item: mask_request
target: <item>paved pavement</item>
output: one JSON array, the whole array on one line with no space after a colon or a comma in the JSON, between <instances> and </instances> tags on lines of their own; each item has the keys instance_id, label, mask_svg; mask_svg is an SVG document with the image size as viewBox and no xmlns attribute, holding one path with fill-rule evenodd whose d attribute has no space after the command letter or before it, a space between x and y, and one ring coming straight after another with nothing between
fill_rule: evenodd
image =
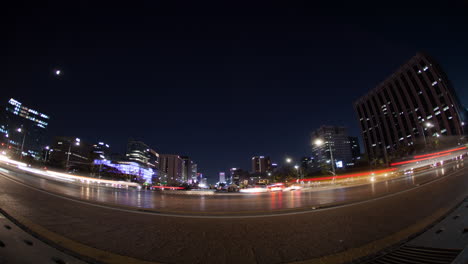
<instances>
[{"instance_id":1,"label":"paved pavement","mask_svg":"<svg viewBox=\"0 0 468 264\"><path fill-rule=\"evenodd\" d=\"M84 264L84 262L66 254L50 246L26 232L14 223L8 219L4 215L0 213L0 264L25 264L29 263L72 264Z\"/></svg>"},{"instance_id":2,"label":"paved pavement","mask_svg":"<svg viewBox=\"0 0 468 264\"><path fill-rule=\"evenodd\" d=\"M425 178L436 177L435 181L417 186L418 177L410 177L405 180L412 189L396 194L369 200L365 202L296 214L242 218L195 218L175 216L165 216L118 210L111 207L99 207L74 201L43 192L11 180L0 175L0 207L8 213L27 219L59 235L91 247L118 254L146 260L168 263L278 263L304 261L341 252L378 244L382 239L414 226L425 219L434 220L443 215L468 194L468 170L463 162L445 166L443 176L442 169L433 172ZM158 199L158 204L171 203L173 198L185 209L191 206L196 210L207 208L207 202L204 206L179 197L165 196ZM288 204L278 197L287 195L279 193L263 201L255 197L250 203L271 204L267 209L283 208ZM334 196L344 199L347 195L345 190L337 190L331 195L328 191L310 195L323 202L328 201ZM386 191L392 183L388 182L379 187L368 187L367 191L360 189L357 193L375 192L379 188ZM83 198L98 197L104 189L98 187L93 195L90 188L88 195L83 188ZM135 195L138 201L138 193L113 193L117 201L123 196ZM62 187L57 189L64 190L64 194L74 196L76 189ZM34 186L42 188L56 188L53 184L43 182ZM216 199L214 204L231 199ZM140 201L135 202L140 205L144 204L140 194ZM297 197L299 193L291 192L290 196ZM369 254L369 252L360 250L359 254ZM220 207L229 211L230 206ZM252 207L258 210L258 204Z\"/></svg>"}]
</instances>

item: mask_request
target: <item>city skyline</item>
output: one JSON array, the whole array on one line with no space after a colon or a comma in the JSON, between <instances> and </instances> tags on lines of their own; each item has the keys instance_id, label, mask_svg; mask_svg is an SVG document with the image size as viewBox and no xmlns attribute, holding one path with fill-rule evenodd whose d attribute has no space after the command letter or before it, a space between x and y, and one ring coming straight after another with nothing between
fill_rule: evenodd
<instances>
[{"instance_id":1,"label":"city skyline","mask_svg":"<svg viewBox=\"0 0 468 264\"><path fill-rule=\"evenodd\" d=\"M89 18L97 23L96 30L66 15L85 10L56 12L60 6L47 11L48 18L41 17L35 27L37 15L33 15L14 26L12 30L31 34L15 34L5 44L8 67L2 70L1 86L8 87L1 98L2 102L15 98L50 115L49 135L66 136L78 136L91 142L108 141L115 151L123 153L128 139L133 138L143 141L162 153L175 153L189 156L198 162L200 170L213 181L218 173L232 167L249 168L251 156L268 155L275 162L282 163L286 156L297 158L311 154L310 133L322 125L347 126L352 137L359 135L358 120L352 109L352 102L369 91L420 50L426 51L442 64L463 104L467 104L467 83L464 79L467 38L456 30L463 28L466 18L455 15L445 18L443 5L438 7L442 12L427 7L415 20L408 14L398 21L393 21L390 12L374 25L366 24L367 20L377 19L378 15L361 18L357 15L350 18L353 23L344 24L344 18L336 17L323 22L305 16L313 9L290 8L284 30L276 27L275 19L266 14L242 13L231 18L214 17L225 23L214 26L210 17L197 17L194 24L186 17L175 24L176 19L163 18L157 15L152 22L163 22L164 27L153 28L143 25L136 12L116 6L111 9L135 19L130 28L116 34L113 29L124 27L126 21L116 15L109 18L114 24L100 20L99 13L104 7L96 7L96 13L90 11ZM412 21L421 21L424 25L419 33L403 29ZM395 39L394 26L406 37L404 44ZM282 12L280 6L267 6L266 11L276 15ZM130 39L146 40L142 47L132 45ZM445 20L445 25L431 20L434 16ZM43 42L34 38L41 34L48 40ZM171 51L171 45L177 45L184 50ZM72 41L83 47L69 49ZM318 7L317 12L331 12L325 7ZM338 49L332 44L336 42L345 42ZM443 39L434 37L441 32L445 33ZM243 24L240 17L245 16L249 23ZM41 57L43 53L48 53L48 58ZM130 30L139 25L139 31ZM36 28L38 33L28 32ZM224 11L233 14L236 10ZM332 36L328 32L338 33Z\"/></svg>"}]
</instances>

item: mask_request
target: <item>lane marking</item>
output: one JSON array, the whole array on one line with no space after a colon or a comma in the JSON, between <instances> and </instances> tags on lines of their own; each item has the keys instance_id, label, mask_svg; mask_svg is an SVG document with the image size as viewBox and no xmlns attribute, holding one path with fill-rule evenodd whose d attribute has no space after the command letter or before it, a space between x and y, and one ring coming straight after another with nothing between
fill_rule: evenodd
<instances>
[{"instance_id":1,"label":"lane marking","mask_svg":"<svg viewBox=\"0 0 468 264\"><path fill-rule=\"evenodd\" d=\"M192 213L194 212L178 211L158 211L146 208L130 207L125 208L124 206L99 204L86 201L75 198L68 197L50 192L19 182L0 172L1 175L6 179L34 190L59 198L78 203L106 209L130 213L169 217L208 219L226 219L251 218L274 217L293 215L305 214L337 209L350 206L353 206L392 197L401 194L435 183L455 174L463 172L467 169L464 167L459 170L454 171L440 178L437 178L426 183L415 186L411 188L370 199L343 204L333 205L326 207L326 205L318 206L314 207L312 206L279 210L274 213L270 211L252 211L230 212L228 213L264 213L266 214L250 215L182 215L182 213ZM229 212L205 212L203 213L216 214L225 214ZM299 210L294 212L283 212L286 211L290 211L292 210Z\"/></svg>"}]
</instances>

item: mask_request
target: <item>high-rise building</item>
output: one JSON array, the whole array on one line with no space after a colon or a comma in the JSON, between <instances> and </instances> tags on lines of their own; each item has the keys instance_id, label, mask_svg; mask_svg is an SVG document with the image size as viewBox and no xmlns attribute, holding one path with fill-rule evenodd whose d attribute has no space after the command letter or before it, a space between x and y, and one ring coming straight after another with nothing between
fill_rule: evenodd
<instances>
[{"instance_id":1,"label":"high-rise building","mask_svg":"<svg viewBox=\"0 0 468 264\"><path fill-rule=\"evenodd\" d=\"M249 172L244 170L240 168L231 168L230 171L230 182L233 184L239 185L245 181L243 180L248 180L250 175Z\"/></svg>"},{"instance_id":2,"label":"high-rise building","mask_svg":"<svg viewBox=\"0 0 468 264\"><path fill-rule=\"evenodd\" d=\"M191 180L192 185L193 184L197 182L198 182L197 176L198 172L198 167L197 163L192 162L191 169L191 174L190 176Z\"/></svg>"},{"instance_id":3,"label":"high-rise building","mask_svg":"<svg viewBox=\"0 0 468 264\"><path fill-rule=\"evenodd\" d=\"M170 183L180 183L182 182L183 164L184 163L182 159L179 155L163 154L160 155L159 166L159 170L167 177L167 181Z\"/></svg>"},{"instance_id":4,"label":"high-rise building","mask_svg":"<svg viewBox=\"0 0 468 264\"><path fill-rule=\"evenodd\" d=\"M256 156L252 157L252 173L264 174L271 171L271 162L270 157L266 156Z\"/></svg>"},{"instance_id":5,"label":"high-rise building","mask_svg":"<svg viewBox=\"0 0 468 264\"><path fill-rule=\"evenodd\" d=\"M312 149L314 157L319 164L331 166L331 154L332 154L336 169L337 168L342 168L348 166L352 161L352 156L346 127L332 126L322 126L312 133L312 142L317 142L315 141L320 140L324 143L320 145L313 144ZM332 153L329 153L331 149Z\"/></svg>"},{"instance_id":6,"label":"high-rise building","mask_svg":"<svg viewBox=\"0 0 468 264\"><path fill-rule=\"evenodd\" d=\"M36 159L40 159L42 156L43 150L45 146L45 136L50 117L49 116L31 108L27 107L20 102L12 98L11 98L1 112L0 123L0 141L4 149L8 149L11 155L26 156L30 156Z\"/></svg>"},{"instance_id":7,"label":"high-rise building","mask_svg":"<svg viewBox=\"0 0 468 264\"><path fill-rule=\"evenodd\" d=\"M466 112L461 105L447 76L438 63L426 54L418 53L389 77L368 93L354 102L354 107L358 117L361 129L365 150L372 164L381 163L388 163L390 159L408 155L412 151L426 150L428 146L441 143L453 144L465 133L463 128Z\"/></svg>"},{"instance_id":8,"label":"high-rise building","mask_svg":"<svg viewBox=\"0 0 468 264\"><path fill-rule=\"evenodd\" d=\"M107 144L103 142L98 142L98 143L93 145L93 148L92 152L94 155L93 159L98 159L103 160L105 159L110 160L111 158L110 148L109 144Z\"/></svg>"},{"instance_id":9,"label":"high-rise building","mask_svg":"<svg viewBox=\"0 0 468 264\"><path fill-rule=\"evenodd\" d=\"M93 162L93 145L85 142L76 137L55 137L50 149L49 154L48 162L53 166L65 168L67 170L86 171Z\"/></svg>"},{"instance_id":10,"label":"high-rise building","mask_svg":"<svg viewBox=\"0 0 468 264\"><path fill-rule=\"evenodd\" d=\"M219 172L219 183L226 183L226 181L225 172Z\"/></svg>"},{"instance_id":11,"label":"high-rise building","mask_svg":"<svg viewBox=\"0 0 468 264\"><path fill-rule=\"evenodd\" d=\"M348 139L351 150L351 152L353 163L354 163L359 159L361 158L361 153L358 137L349 136Z\"/></svg>"},{"instance_id":12,"label":"high-rise building","mask_svg":"<svg viewBox=\"0 0 468 264\"><path fill-rule=\"evenodd\" d=\"M192 169L193 161L187 156L180 156L183 162L182 177L182 181L185 182L191 181L192 173Z\"/></svg>"},{"instance_id":13,"label":"high-rise building","mask_svg":"<svg viewBox=\"0 0 468 264\"><path fill-rule=\"evenodd\" d=\"M159 158L159 154L148 146L148 145L140 141L129 140L127 146L126 158L128 161L132 161L137 163L141 165L147 166L150 168L157 168Z\"/></svg>"}]
</instances>

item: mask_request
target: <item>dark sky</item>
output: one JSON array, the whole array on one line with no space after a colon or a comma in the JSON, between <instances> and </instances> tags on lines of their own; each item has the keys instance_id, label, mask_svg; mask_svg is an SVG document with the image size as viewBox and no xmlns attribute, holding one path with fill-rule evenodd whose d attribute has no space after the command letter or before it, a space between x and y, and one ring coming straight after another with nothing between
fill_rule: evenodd
<instances>
[{"instance_id":1,"label":"dark sky","mask_svg":"<svg viewBox=\"0 0 468 264\"><path fill-rule=\"evenodd\" d=\"M199 170L212 179L232 166L250 169L250 156L255 155L269 155L279 164L287 155L296 158L310 154L310 132L323 124L348 126L351 135L359 135L358 125L352 107L352 102L382 81L420 50L428 52L442 64L464 104L468 105L468 15L468 6L462 2L389 2L373 6L345 5L333 1L332 5L308 5L295 2L295 7L267 2L255 4L206 4L169 1L128 2L124 5L94 1L47 2L2 6L2 31L0 71L1 103L13 97L30 107L50 115L50 136L61 135L77 136L92 142L99 140L109 142L115 152L124 152L127 139L131 137L144 141L160 153L190 155L199 165ZM63 75L57 79L53 74L54 69L62 69Z\"/></svg>"}]
</instances>

